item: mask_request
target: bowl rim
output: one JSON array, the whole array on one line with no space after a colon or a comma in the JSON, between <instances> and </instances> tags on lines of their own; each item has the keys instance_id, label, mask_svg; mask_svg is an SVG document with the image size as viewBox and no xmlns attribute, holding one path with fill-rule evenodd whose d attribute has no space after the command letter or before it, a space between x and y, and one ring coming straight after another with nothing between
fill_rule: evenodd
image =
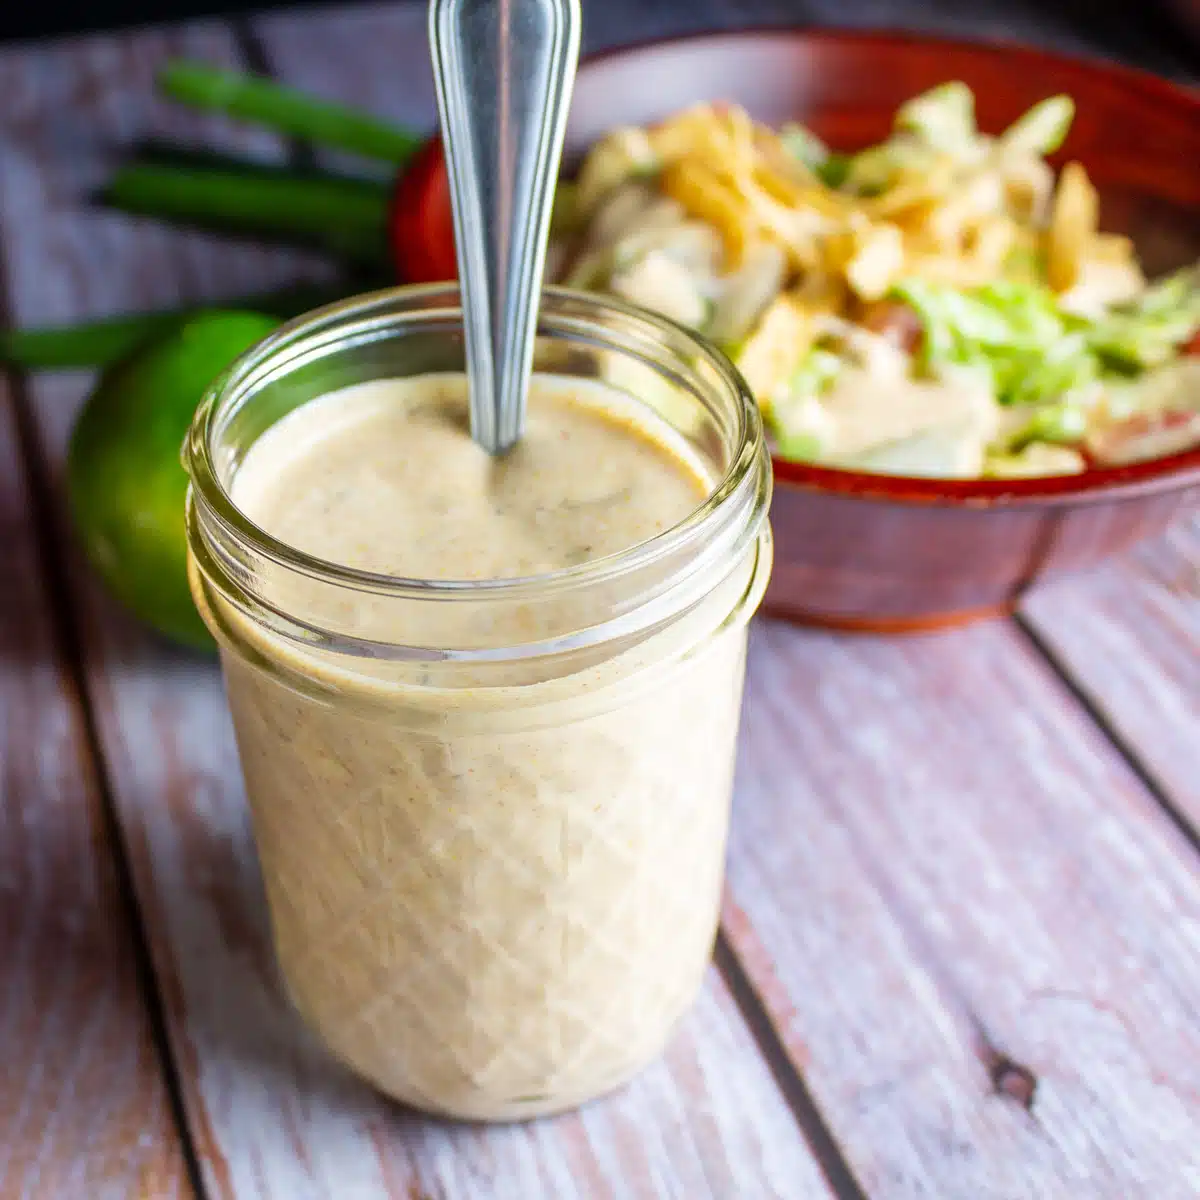
<instances>
[{"instance_id":1,"label":"bowl rim","mask_svg":"<svg viewBox=\"0 0 1200 1200\"><path fill-rule=\"evenodd\" d=\"M1184 488L1200 483L1200 445L1175 454L1120 466L1088 469L1080 474L1011 479L966 479L877 474L793 462L772 456L775 484L795 490L837 493L860 499L928 506L1007 507L1085 503ZM885 50L899 46L933 46L999 60L1018 61L1033 69L1068 69L1138 90L1153 102L1170 105L1192 120L1200 120L1200 89L1150 72L1094 56L1050 50L1003 38L976 39L883 28L810 27L768 23L656 36L591 52L580 63L580 72L638 53L676 46L733 40L751 42L765 39L873 46Z\"/></svg>"}]
</instances>

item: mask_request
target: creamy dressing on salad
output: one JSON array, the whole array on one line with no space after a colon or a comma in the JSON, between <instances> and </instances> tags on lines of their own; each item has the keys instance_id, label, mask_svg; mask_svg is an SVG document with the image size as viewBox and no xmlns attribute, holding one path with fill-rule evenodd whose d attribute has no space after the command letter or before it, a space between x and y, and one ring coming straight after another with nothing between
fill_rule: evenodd
<instances>
[{"instance_id":1,"label":"creamy dressing on salad","mask_svg":"<svg viewBox=\"0 0 1200 1200\"><path fill-rule=\"evenodd\" d=\"M824 462L849 468L902 471L911 474L953 477L975 477L983 471L986 448L998 428L998 408L986 389L963 382L939 382L913 379L906 374L878 373L858 367L845 369L819 403L820 418L814 423Z\"/></svg>"},{"instance_id":2,"label":"creamy dressing on salad","mask_svg":"<svg viewBox=\"0 0 1200 1200\"><path fill-rule=\"evenodd\" d=\"M984 469L986 450L1000 428L1000 410L987 388L969 374L942 380L913 378L909 357L888 340L852 326L843 331L855 361L839 370L826 391L778 414L777 422L792 432L811 437L820 450L821 463L855 470L943 477L973 477Z\"/></svg>"}]
</instances>

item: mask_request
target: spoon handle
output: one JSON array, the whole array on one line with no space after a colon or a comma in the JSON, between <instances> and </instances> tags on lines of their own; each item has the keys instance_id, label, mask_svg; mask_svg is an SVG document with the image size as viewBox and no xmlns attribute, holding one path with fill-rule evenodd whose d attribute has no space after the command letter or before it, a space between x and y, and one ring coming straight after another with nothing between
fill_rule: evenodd
<instances>
[{"instance_id":1,"label":"spoon handle","mask_svg":"<svg viewBox=\"0 0 1200 1200\"><path fill-rule=\"evenodd\" d=\"M430 0L429 32L451 191L463 308L472 436L493 454L508 449L521 437L553 196L578 56L582 20L579 0Z\"/></svg>"}]
</instances>

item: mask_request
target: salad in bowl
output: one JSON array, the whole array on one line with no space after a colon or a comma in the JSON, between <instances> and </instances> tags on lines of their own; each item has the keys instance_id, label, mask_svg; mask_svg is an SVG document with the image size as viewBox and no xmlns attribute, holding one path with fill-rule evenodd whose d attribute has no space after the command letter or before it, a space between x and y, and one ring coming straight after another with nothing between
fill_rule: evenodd
<instances>
[{"instance_id":1,"label":"salad in bowl","mask_svg":"<svg viewBox=\"0 0 1200 1200\"><path fill-rule=\"evenodd\" d=\"M1067 475L1170 455L1200 444L1200 266L1148 281L1129 238L1100 231L1098 195L1081 163L1069 162L1057 174L1047 160L1068 134L1075 107L1065 94L1045 98L997 136L977 129L972 91L963 83L949 81L902 104L886 141L849 156L832 150L799 123L771 129L732 104L697 104L655 125L617 127L590 148L574 181L561 186L547 272L569 286L610 292L668 316L716 341L737 364L762 407L777 458L869 473L946 478L1010 478Z\"/></svg>"}]
</instances>

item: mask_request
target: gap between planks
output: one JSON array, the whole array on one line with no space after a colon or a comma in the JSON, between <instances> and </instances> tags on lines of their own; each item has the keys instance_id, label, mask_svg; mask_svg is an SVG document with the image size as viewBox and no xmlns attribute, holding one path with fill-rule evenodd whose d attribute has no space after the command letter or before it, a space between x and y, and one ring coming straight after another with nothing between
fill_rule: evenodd
<instances>
[{"instance_id":1,"label":"gap between planks","mask_svg":"<svg viewBox=\"0 0 1200 1200\"><path fill-rule=\"evenodd\" d=\"M750 1033L837 1200L869 1200L812 1095L800 1069L789 1051L735 949L723 921L718 932L713 954L714 962Z\"/></svg>"},{"instance_id":2,"label":"gap between planks","mask_svg":"<svg viewBox=\"0 0 1200 1200\"><path fill-rule=\"evenodd\" d=\"M1124 761L1149 795L1195 853L1200 857L1200 829L1192 821L1183 807L1174 801L1165 787L1114 721L1095 700L1082 682L1031 619L1022 613L1017 613L1012 619L1013 624L1052 671L1057 675L1063 686Z\"/></svg>"}]
</instances>

